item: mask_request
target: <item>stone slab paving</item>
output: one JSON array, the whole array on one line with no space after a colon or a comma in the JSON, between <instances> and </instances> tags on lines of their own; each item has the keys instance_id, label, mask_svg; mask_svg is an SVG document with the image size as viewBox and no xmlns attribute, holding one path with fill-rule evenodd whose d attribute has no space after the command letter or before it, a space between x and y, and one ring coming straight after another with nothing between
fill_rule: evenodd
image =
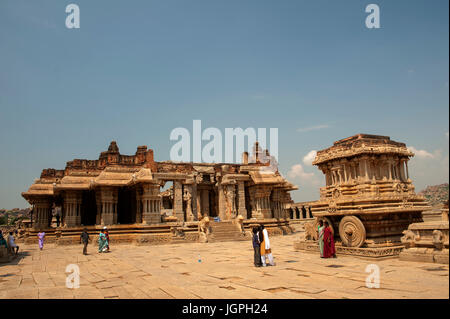
<instances>
[{"instance_id":1,"label":"stone slab paving","mask_svg":"<svg viewBox=\"0 0 450 319\"><path fill-rule=\"evenodd\" d=\"M186 298L190 299L207 298L248 298L252 299L267 298L293 298L297 299L326 298L449 298L449 266L444 265L401 261L397 259L376 260L347 256L339 256L335 259L321 259L318 254L294 251L293 242L298 238L294 235L271 237L272 248L276 263L275 267L257 268L253 266L253 250L249 241L213 243L196 243L150 246L111 245L111 253L97 254L95 244L89 245L87 256L82 255L82 246L68 246L64 247L47 244L41 252L36 245L21 245L21 253L19 257L7 264L0 264L0 298L6 299L19 298L51 299L56 298L103 298L110 299L125 298ZM80 289L70 289L66 287L66 267L70 264L77 264L80 270ZM365 282L368 275L365 271L368 264L377 264L380 269L380 289L367 288Z\"/></svg>"}]
</instances>

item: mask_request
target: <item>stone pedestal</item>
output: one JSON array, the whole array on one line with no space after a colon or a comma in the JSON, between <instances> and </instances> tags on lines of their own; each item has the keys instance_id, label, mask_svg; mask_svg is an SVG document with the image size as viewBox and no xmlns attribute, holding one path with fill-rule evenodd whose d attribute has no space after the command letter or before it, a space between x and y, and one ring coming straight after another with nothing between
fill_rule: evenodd
<instances>
[{"instance_id":1,"label":"stone pedestal","mask_svg":"<svg viewBox=\"0 0 450 319\"><path fill-rule=\"evenodd\" d=\"M437 221L431 222L414 223L409 225L408 229L403 232L404 236L400 239L405 246L405 249L400 254L400 260L449 264L449 225L448 221Z\"/></svg>"}]
</instances>

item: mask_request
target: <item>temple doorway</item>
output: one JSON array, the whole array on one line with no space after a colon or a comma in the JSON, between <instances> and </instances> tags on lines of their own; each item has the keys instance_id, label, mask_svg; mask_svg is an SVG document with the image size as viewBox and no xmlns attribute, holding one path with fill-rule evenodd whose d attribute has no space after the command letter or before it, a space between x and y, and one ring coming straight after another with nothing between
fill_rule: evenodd
<instances>
[{"instance_id":1,"label":"temple doorway","mask_svg":"<svg viewBox=\"0 0 450 319\"><path fill-rule=\"evenodd\" d=\"M85 226L91 225L95 225L96 223L97 208L95 192L91 190L87 191L83 191L82 193L81 216L81 224Z\"/></svg>"},{"instance_id":2,"label":"temple doorway","mask_svg":"<svg viewBox=\"0 0 450 319\"><path fill-rule=\"evenodd\" d=\"M117 213L118 215L117 220L119 224L131 224L135 223L136 211L136 193L134 189L131 189L123 187L118 190L118 196Z\"/></svg>"}]
</instances>

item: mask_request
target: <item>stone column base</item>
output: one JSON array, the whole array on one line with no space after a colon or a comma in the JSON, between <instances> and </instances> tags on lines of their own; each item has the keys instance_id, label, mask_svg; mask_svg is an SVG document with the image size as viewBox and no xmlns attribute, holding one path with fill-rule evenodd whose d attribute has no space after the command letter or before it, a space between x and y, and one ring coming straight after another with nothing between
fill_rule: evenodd
<instances>
[{"instance_id":1,"label":"stone column base","mask_svg":"<svg viewBox=\"0 0 450 319\"><path fill-rule=\"evenodd\" d=\"M103 225L113 225L114 223L114 215L110 213L103 213Z\"/></svg>"},{"instance_id":2,"label":"stone column base","mask_svg":"<svg viewBox=\"0 0 450 319\"><path fill-rule=\"evenodd\" d=\"M157 224L161 223L161 217L159 213L143 213L143 224Z\"/></svg>"},{"instance_id":3,"label":"stone column base","mask_svg":"<svg viewBox=\"0 0 450 319\"><path fill-rule=\"evenodd\" d=\"M80 226L81 224L81 216L66 216L66 218L65 223L67 227L73 227Z\"/></svg>"}]
</instances>

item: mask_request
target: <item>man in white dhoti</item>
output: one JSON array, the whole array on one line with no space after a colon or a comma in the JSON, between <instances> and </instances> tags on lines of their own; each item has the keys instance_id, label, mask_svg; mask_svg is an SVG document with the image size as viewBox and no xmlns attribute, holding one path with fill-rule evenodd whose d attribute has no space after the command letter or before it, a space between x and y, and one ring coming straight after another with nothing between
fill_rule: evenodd
<instances>
[{"instance_id":1,"label":"man in white dhoti","mask_svg":"<svg viewBox=\"0 0 450 319\"><path fill-rule=\"evenodd\" d=\"M261 259L263 266L266 266L266 255L269 260L269 265L274 266L275 264L273 260L273 256L271 252L270 240L269 239L267 230L265 229L263 225L261 225L260 228L261 229L260 234L262 233L261 240L260 248L261 250Z\"/></svg>"}]
</instances>

